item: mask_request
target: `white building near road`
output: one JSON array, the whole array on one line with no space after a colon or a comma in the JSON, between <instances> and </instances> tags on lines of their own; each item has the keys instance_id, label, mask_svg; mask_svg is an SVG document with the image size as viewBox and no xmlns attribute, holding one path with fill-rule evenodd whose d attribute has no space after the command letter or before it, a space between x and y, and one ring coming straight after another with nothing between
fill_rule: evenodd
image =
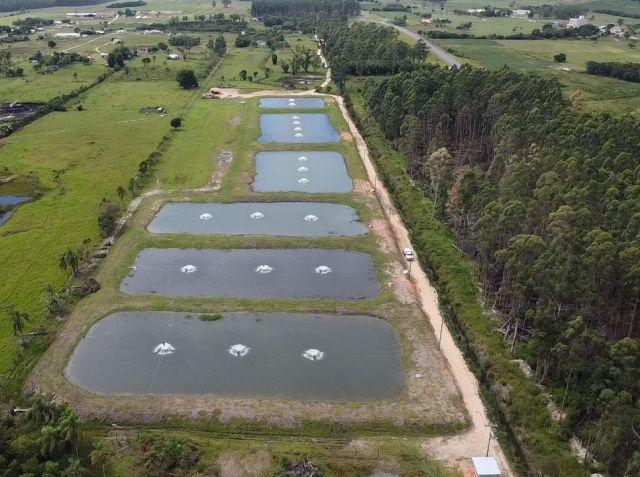
<instances>
[{"instance_id":1,"label":"white building near road","mask_svg":"<svg viewBox=\"0 0 640 477\"><path fill-rule=\"evenodd\" d=\"M473 457L472 460L476 476L479 477L501 477L502 474L494 457Z\"/></svg>"},{"instance_id":2,"label":"white building near road","mask_svg":"<svg viewBox=\"0 0 640 477\"><path fill-rule=\"evenodd\" d=\"M57 38L80 38L81 36L81 34L80 33L70 32L62 32L60 33L56 33L55 36Z\"/></svg>"},{"instance_id":3,"label":"white building near road","mask_svg":"<svg viewBox=\"0 0 640 477\"><path fill-rule=\"evenodd\" d=\"M518 9L513 11L511 16L515 18L528 18L528 17L531 12L530 10L524 9Z\"/></svg>"},{"instance_id":4,"label":"white building near road","mask_svg":"<svg viewBox=\"0 0 640 477\"><path fill-rule=\"evenodd\" d=\"M590 22L586 19L584 15L582 15L577 18L570 18L570 19L567 25L568 28L578 28L582 26L586 25Z\"/></svg>"}]
</instances>

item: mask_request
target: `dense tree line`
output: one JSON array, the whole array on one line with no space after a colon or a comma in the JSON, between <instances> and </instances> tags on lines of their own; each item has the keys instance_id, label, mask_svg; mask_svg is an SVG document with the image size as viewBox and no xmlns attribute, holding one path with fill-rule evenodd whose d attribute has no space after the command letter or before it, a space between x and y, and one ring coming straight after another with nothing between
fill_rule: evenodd
<instances>
[{"instance_id":1,"label":"dense tree line","mask_svg":"<svg viewBox=\"0 0 640 477\"><path fill-rule=\"evenodd\" d=\"M137 7L146 5L146 2L142 0L137 0L133 1L130 1L118 2L107 5L107 8L112 8L116 9L127 8Z\"/></svg>"},{"instance_id":2,"label":"dense tree line","mask_svg":"<svg viewBox=\"0 0 640 477\"><path fill-rule=\"evenodd\" d=\"M324 18L329 17L346 19L360 14L360 6L357 0L253 0L251 8L251 14L255 17L260 17L268 15L299 19L313 17L313 18L320 17Z\"/></svg>"},{"instance_id":3,"label":"dense tree line","mask_svg":"<svg viewBox=\"0 0 640 477\"><path fill-rule=\"evenodd\" d=\"M625 17L629 18L640 19L640 14L636 14L628 12L620 11L621 10L601 9L594 9L593 11L594 13L598 13L610 15L620 17Z\"/></svg>"},{"instance_id":4,"label":"dense tree line","mask_svg":"<svg viewBox=\"0 0 640 477\"><path fill-rule=\"evenodd\" d=\"M351 26L341 23L326 24L320 30L320 35L324 41L323 49L331 64L333 77L336 83L340 84L346 75L384 75L413 70L417 61L422 61L426 56L427 50L423 43L418 42L416 47L412 47L398 38L398 33L395 29L379 25L374 25L357 22Z\"/></svg>"},{"instance_id":5,"label":"dense tree line","mask_svg":"<svg viewBox=\"0 0 640 477\"><path fill-rule=\"evenodd\" d=\"M166 30L172 32L230 32L237 33L247 28L247 23L243 15L233 14L226 16L222 13L217 14L212 14L208 17L200 16L193 20L181 20L177 17L172 17L168 23L155 23L139 25L136 29L141 30L153 29Z\"/></svg>"},{"instance_id":6,"label":"dense tree line","mask_svg":"<svg viewBox=\"0 0 640 477\"><path fill-rule=\"evenodd\" d=\"M35 9L59 6L78 6L98 4L103 2L103 0L0 0L0 11L18 11L28 9Z\"/></svg>"},{"instance_id":7,"label":"dense tree line","mask_svg":"<svg viewBox=\"0 0 640 477\"><path fill-rule=\"evenodd\" d=\"M570 102L563 98L561 86L557 82L504 69L499 71L478 70L467 67L451 71L431 66L380 80L368 80L363 93L370 110L388 139L410 158L406 172L414 181L419 181L430 191L437 215L451 225L461 249L477 258L487 306L499 313L506 346L532 364L535 379L553 389L558 406L567 414L562 425L579 435L610 475L635 475L640 464L640 319L640 167L636 158L640 145L640 126L632 117L613 118L605 114L584 114L579 94Z\"/></svg>"},{"instance_id":8,"label":"dense tree line","mask_svg":"<svg viewBox=\"0 0 640 477\"><path fill-rule=\"evenodd\" d=\"M431 30L426 33L427 37L439 39L491 39L526 40L549 39L590 38L599 35L599 29L595 25L589 24L576 28L554 28L552 24L544 25L542 29L534 29L529 35L521 32L507 35L500 34L478 35L445 31Z\"/></svg>"},{"instance_id":9,"label":"dense tree line","mask_svg":"<svg viewBox=\"0 0 640 477\"><path fill-rule=\"evenodd\" d=\"M587 73L594 75L613 77L619 79L630 82L640 82L640 63L630 63L608 62L603 63L588 61L586 67Z\"/></svg>"},{"instance_id":10,"label":"dense tree line","mask_svg":"<svg viewBox=\"0 0 640 477\"><path fill-rule=\"evenodd\" d=\"M584 5L576 4L577 5L565 4L542 4L544 5L528 6L523 6L520 8L530 10L533 15L542 18L567 19L581 15L586 13L586 9Z\"/></svg>"}]
</instances>

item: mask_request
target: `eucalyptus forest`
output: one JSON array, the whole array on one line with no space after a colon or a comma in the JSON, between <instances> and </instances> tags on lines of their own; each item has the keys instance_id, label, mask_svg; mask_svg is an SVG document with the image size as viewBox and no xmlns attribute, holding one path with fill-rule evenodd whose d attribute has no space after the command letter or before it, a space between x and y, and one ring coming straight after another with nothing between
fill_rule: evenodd
<instances>
[{"instance_id":1,"label":"eucalyptus forest","mask_svg":"<svg viewBox=\"0 0 640 477\"><path fill-rule=\"evenodd\" d=\"M409 157L406 175L429 190L436 215L451 226L460 248L477 259L486 307L500 315L505 342L515 356L524 357L533 367L536 381L555 389L558 406L562 405L568 429L592 435L596 458L605 463L612 475L622 475L640 460L638 426L640 412L636 404L640 391L640 323L638 306L640 295L640 167L636 159L640 143L640 126L631 118L613 118L607 114L585 114L578 96L566 101L557 82L504 69L493 72L466 67L451 71L433 66L381 80L368 80L362 94L386 138Z\"/></svg>"}]
</instances>

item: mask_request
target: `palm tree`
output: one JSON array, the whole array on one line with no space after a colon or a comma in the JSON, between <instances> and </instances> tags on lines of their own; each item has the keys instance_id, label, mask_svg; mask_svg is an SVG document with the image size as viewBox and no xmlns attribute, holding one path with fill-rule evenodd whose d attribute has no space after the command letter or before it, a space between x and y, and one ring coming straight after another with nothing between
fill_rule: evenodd
<instances>
[{"instance_id":1,"label":"palm tree","mask_svg":"<svg viewBox=\"0 0 640 477\"><path fill-rule=\"evenodd\" d=\"M51 284L47 284L43 293L43 301L47 308L50 314L58 316L64 314L66 310L65 298L59 293L55 289Z\"/></svg>"},{"instance_id":2,"label":"palm tree","mask_svg":"<svg viewBox=\"0 0 640 477\"><path fill-rule=\"evenodd\" d=\"M40 394L35 394L30 401L30 408L26 415L27 419L38 424L42 424L49 425L55 421L57 413L57 408L52 394L48 394L44 395Z\"/></svg>"},{"instance_id":3,"label":"palm tree","mask_svg":"<svg viewBox=\"0 0 640 477\"><path fill-rule=\"evenodd\" d=\"M99 440L94 443L93 448L89 456L90 457L91 465L95 467L100 466L102 470L103 477L105 476L105 466L107 462L109 454L109 450L104 440Z\"/></svg>"},{"instance_id":4,"label":"palm tree","mask_svg":"<svg viewBox=\"0 0 640 477\"><path fill-rule=\"evenodd\" d=\"M78 420L76 415L70 408L66 408L62 413L58 422L58 426L57 428L60 434L62 441L66 443L71 444L75 447L76 457L79 458L78 443Z\"/></svg>"},{"instance_id":5,"label":"palm tree","mask_svg":"<svg viewBox=\"0 0 640 477\"><path fill-rule=\"evenodd\" d=\"M146 57L142 59L142 63L145 68L151 63L151 59L147 57Z\"/></svg>"},{"instance_id":6,"label":"palm tree","mask_svg":"<svg viewBox=\"0 0 640 477\"><path fill-rule=\"evenodd\" d=\"M68 467L62 472L61 477L82 477L88 475L88 470L82 466L79 458L70 458Z\"/></svg>"},{"instance_id":7,"label":"palm tree","mask_svg":"<svg viewBox=\"0 0 640 477\"><path fill-rule=\"evenodd\" d=\"M70 268L74 277L78 274L79 258L78 254L69 247L66 252L61 256L59 263L59 268L65 271Z\"/></svg>"},{"instance_id":8,"label":"palm tree","mask_svg":"<svg viewBox=\"0 0 640 477\"><path fill-rule=\"evenodd\" d=\"M22 336L24 328L25 322L29 320L29 315L16 309L15 307L11 307L8 313L12 323L13 333L14 336Z\"/></svg>"},{"instance_id":9,"label":"palm tree","mask_svg":"<svg viewBox=\"0 0 640 477\"><path fill-rule=\"evenodd\" d=\"M52 426L48 425L41 428L40 445L41 453L43 457L55 457L60 447L60 441L59 437L58 430Z\"/></svg>"},{"instance_id":10,"label":"palm tree","mask_svg":"<svg viewBox=\"0 0 640 477\"><path fill-rule=\"evenodd\" d=\"M77 82L78 80L78 73L76 72L74 72L73 75L74 82Z\"/></svg>"},{"instance_id":11,"label":"palm tree","mask_svg":"<svg viewBox=\"0 0 640 477\"><path fill-rule=\"evenodd\" d=\"M124 198L126 195L126 190L120 185L118 187L116 191L117 195L120 200L121 204L121 208L124 208Z\"/></svg>"}]
</instances>

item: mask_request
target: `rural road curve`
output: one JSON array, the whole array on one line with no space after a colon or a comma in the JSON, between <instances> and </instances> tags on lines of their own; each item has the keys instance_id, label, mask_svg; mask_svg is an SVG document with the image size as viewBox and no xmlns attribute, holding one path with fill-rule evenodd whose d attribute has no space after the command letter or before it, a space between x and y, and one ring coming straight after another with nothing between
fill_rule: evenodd
<instances>
[{"instance_id":1,"label":"rural road curve","mask_svg":"<svg viewBox=\"0 0 640 477\"><path fill-rule=\"evenodd\" d=\"M371 22L380 23L384 25L395 29L417 41L423 41L430 49L430 51L450 66L462 67L462 63L457 58L428 40L427 40L420 35L403 27L395 25L387 21L374 19L363 18L364 21Z\"/></svg>"}]
</instances>

